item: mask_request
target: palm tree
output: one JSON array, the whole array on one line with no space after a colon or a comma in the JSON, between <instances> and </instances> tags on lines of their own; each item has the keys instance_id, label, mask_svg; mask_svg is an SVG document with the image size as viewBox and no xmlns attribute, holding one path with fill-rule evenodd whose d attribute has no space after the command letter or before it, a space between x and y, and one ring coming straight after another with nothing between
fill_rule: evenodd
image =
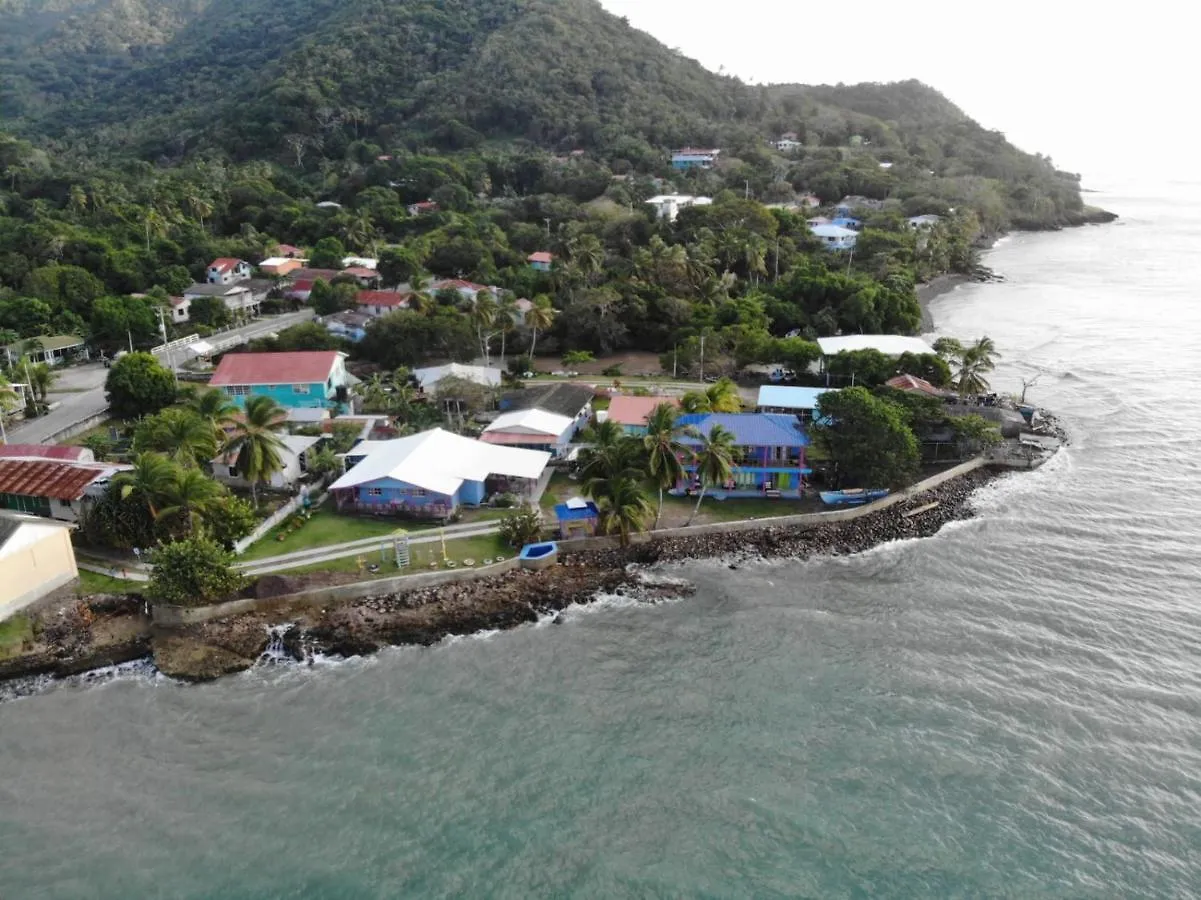
<instances>
[{"instance_id":1,"label":"palm tree","mask_svg":"<svg viewBox=\"0 0 1201 900\"><path fill-rule=\"evenodd\" d=\"M375 228L370 215L367 211L361 210L354 213L343 228L343 235L349 247L356 248L365 247L372 239L375 234Z\"/></svg>"},{"instance_id":2,"label":"palm tree","mask_svg":"<svg viewBox=\"0 0 1201 900\"><path fill-rule=\"evenodd\" d=\"M995 369L995 360L1000 356L991 338L982 337L975 344L963 349L958 363L959 367L956 376L956 385L961 400L969 395L979 394L988 390L990 386L986 375Z\"/></svg>"},{"instance_id":3,"label":"palm tree","mask_svg":"<svg viewBox=\"0 0 1201 900\"><path fill-rule=\"evenodd\" d=\"M223 439L225 429L233 424L240 413L240 409L224 391L213 388L203 388L195 386L187 386L182 393L182 402L183 408L190 411L211 425L219 439Z\"/></svg>"},{"instance_id":4,"label":"palm tree","mask_svg":"<svg viewBox=\"0 0 1201 900\"><path fill-rule=\"evenodd\" d=\"M164 505L158 512L157 519L169 521L176 518L180 523L182 534L186 537L200 531L206 518L226 496L225 488L196 468L176 470L173 478L165 485L162 495Z\"/></svg>"},{"instance_id":5,"label":"palm tree","mask_svg":"<svg viewBox=\"0 0 1201 900\"><path fill-rule=\"evenodd\" d=\"M652 510L651 506L637 478L618 477L609 480L596 498L599 511L599 526L605 534L616 534L622 547L629 546L632 532L643 530Z\"/></svg>"},{"instance_id":6,"label":"palm tree","mask_svg":"<svg viewBox=\"0 0 1201 900\"><path fill-rule=\"evenodd\" d=\"M331 446L323 446L309 457L308 468L309 474L317 478L324 478L339 471L341 464L337 455Z\"/></svg>"},{"instance_id":7,"label":"palm tree","mask_svg":"<svg viewBox=\"0 0 1201 900\"><path fill-rule=\"evenodd\" d=\"M250 482L253 502L257 508L257 487L260 482L266 482L284 467L281 455L285 445L276 432L286 420L287 412L270 397L256 395L247 398L243 418L234 424L229 438L222 449L222 453L236 455L236 468Z\"/></svg>"},{"instance_id":8,"label":"palm tree","mask_svg":"<svg viewBox=\"0 0 1201 900\"><path fill-rule=\"evenodd\" d=\"M489 342L491 335L485 334L493 325L496 320L498 307L490 292L480 291L477 295L469 317L477 331L477 335L486 366L490 361Z\"/></svg>"},{"instance_id":9,"label":"palm tree","mask_svg":"<svg viewBox=\"0 0 1201 900\"><path fill-rule=\"evenodd\" d=\"M203 197L197 194L189 195L186 201L187 205L193 217L196 218L203 229L205 226L205 221L213 212L213 204Z\"/></svg>"},{"instance_id":10,"label":"palm tree","mask_svg":"<svg viewBox=\"0 0 1201 900\"><path fill-rule=\"evenodd\" d=\"M681 406L684 411L692 413L703 412L739 412L742 408L742 400L735 383L728 378L723 377L702 391L690 391L681 396Z\"/></svg>"},{"instance_id":11,"label":"palm tree","mask_svg":"<svg viewBox=\"0 0 1201 900\"><path fill-rule=\"evenodd\" d=\"M534 299L532 308L526 314L525 322L532 330L532 335L529 356L529 364L532 372L534 363L533 363L537 340L540 331L545 331L552 327L557 313L548 297L542 295Z\"/></svg>"},{"instance_id":12,"label":"palm tree","mask_svg":"<svg viewBox=\"0 0 1201 900\"><path fill-rule=\"evenodd\" d=\"M183 468L195 468L211 460L217 455L218 439L215 430L210 423L190 410L170 408L143 421L135 433L134 448L136 452L158 451Z\"/></svg>"},{"instance_id":13,"label":"palm tree","mask_svg":"<svg viewBox=\"0 0 1201 900\"><path fill-rule=\"evenodd\" d=\"M95 460L99 462L104 462L113 449L113 443L107 435L98 432L90 435L83 441L81 445L91 451Z\"/></svg>"},{"instance_id":14,"label":"palm tree","mask_svg":"<svg viewBox=\"0 0 1201 900\"><path fill-rule=\"evenodd\" d=\"M118 473L112 480L113 487L119 490L121 499L126 500L132 497L139 503L145 506L152 518L157 519L159 510L167 493L179 470L172 462L160 453L144 452L134 456L132 469Z\"/></svg>"},{"instance_id":15,"label":"palm tree","mask_svg":"<svg viewBox=\"0 0 1201 900\"><path fill-rule=\"evenodd\" d=\"M7 444L7 436L4 426L5 419L11 409L19 405L20 399L18 393L4 377L0 375L0 440Z\"/></svg>"},{"instance_id":16,"label":"palm tree","mask_svg":"<svg viewBox=\"0 0 1201 900\"><path fill-rule=\"evenodd\" d=\"M586 282L591 282L594 277L601 272L605 258L605 249L603 243L593 234L582 234L569 241L566 249L570 261Z\"/></svg>"},{"instance_id":17,"label":"palm tree","mask_svg":"<svg viewBox=\"0 0 1201 900\"><path fill-rule=\"evenodd\" d=\"M502 340L501 351L501 367L504 368L505 364L507 334L514 328L518 315L518 311L515 298L510 294L504 294L497 304L496 324Z\"/></svg>"},{"instance_id":18,"label":"palm tree","mask_svg":"<svg viewBox=\"0 0 1201 900\"><path fill-rule=\"evenodd\" d=\"M692 449L682 442L679 438L698 434L693 426L680 426L678 422L679 412L671 403L660 403L647 418L647 432L643 440L643 446L647 456L647 468L658 489L658 501L653 528L658 529L663 506L664 490L670 488L684 478L685 472L681 458L692 453Z\"/></svg>"},{"instance_id":19,"label":"palm tree","mask_svg":"<svg viewBox=\"0 0 1201 900\"><path fill-rule=\"evenodd\" d=\"M733 433L720 425L714 425L707 435L701 436L701 446L696 455L696 474L701 486L696 506L686 523L686 527L691 524L699 510L708 486L723 484L732 477L735 449Z\"/></svg>"},{"instance_id":20,"label":"palm tree","mask_svg":"<svg viewBox=\"0 0 1201 900\"><path fill-rule=\"evenodd\" d=\"M27 377L32 391L41 401L45 402L49 391L58 377L52 368L45 362L26 367Z\"/></svg>"}]
</instances>

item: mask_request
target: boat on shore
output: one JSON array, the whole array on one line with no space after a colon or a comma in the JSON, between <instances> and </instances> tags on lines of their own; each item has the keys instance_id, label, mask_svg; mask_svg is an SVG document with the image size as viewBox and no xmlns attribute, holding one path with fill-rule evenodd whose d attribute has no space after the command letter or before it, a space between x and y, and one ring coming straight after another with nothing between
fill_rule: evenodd
<instances>
[{"instance_id":1,"label":"boat on shore","mask_svg":"<svg viewBox=\"0 0 1201 900\"><path fill-rule=\"evenodd\" d=\"M828 506L850 506L864 504L885 497L890 493L888 489L866 489L859 488L836 491L820 491L821 501Z\"/></svg>"}]
</instances>

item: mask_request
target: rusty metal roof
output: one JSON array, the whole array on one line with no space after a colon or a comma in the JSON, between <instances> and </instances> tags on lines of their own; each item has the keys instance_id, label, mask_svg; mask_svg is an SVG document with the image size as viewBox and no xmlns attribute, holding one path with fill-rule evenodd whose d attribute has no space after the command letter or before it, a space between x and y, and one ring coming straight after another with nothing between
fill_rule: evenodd
<instances>
[{"instance_id":1,"label":"rusty metal roof","mask_svg":"<svg viewBox=\"0 0 1201 900\"><path fill-rule=\"evenodd\" d=\"M96 480L112 471L112 466L96 465L84 465L55 461L0 459L0 492L25 496L75 500L83 496L86 488Z\"/></svg>"},{"instance_id":2,"label":"rusty metal roof","mask_svg":"<svg viewBox=\"0 0 1201 900\"><path fill-rule=\"evenodd\" d=\"M88 462L92 461L92 452L85 447L35 444L9 444L0 446L0 458L34 458Z\"/></svg>"}]
</instances>

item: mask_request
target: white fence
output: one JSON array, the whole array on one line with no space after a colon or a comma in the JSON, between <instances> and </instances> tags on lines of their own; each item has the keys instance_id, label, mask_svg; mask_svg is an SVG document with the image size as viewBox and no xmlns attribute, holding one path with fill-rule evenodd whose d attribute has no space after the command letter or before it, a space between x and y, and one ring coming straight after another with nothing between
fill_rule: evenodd
<instances>
[{"instance_id":1,"label":"white fence","mask_svg":"<svg viewBox=\"0 0 1201 900\"><path fill-rule=\"evenodd\" d=\"M235 543L233 551L235 555L240 555L249 547L302 507L306 495L302 493L291 499L265 520L249 535ZM327 495L323 494L312 501L311 506L315 508L323 502Z\"/></svg>"}]
</instances>

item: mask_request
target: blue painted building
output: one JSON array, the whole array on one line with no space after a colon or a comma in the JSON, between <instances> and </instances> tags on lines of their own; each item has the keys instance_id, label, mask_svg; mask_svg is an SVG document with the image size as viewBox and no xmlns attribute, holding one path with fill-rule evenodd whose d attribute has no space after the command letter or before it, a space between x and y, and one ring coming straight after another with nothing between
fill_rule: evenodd
<instances>
[{"instance_id":1,"label":"blue painted building","mask_svg":"<svg viewBox=\"0 0 1201 900\"><path fill-rule=\"evenodd\" d=\"M446 519L463 506L480 506L491 494L510 493L536 501L537 486L551 455L546 452L495 446L438 429L391 441L363 441L344 456L345 472L330 488L339 510L422 519Z\"/></svg>"},{"instance_id":2,"label":"blue painted building","mask_svg":"<svg viewBox=\"0 0 1201 900\"><path fill-rule=\"evenodd\" d=\"M686 171L692 169L710 169L714 167L721 152L719 149L683 148L672 153L672 167L679 171Z\"/></svg>"},{"instance_id":3,"label":"blue painted building","mask_svg":"<svg viewBox=\"0 0 1201 900\"><path fill-rule=\"evenodd\" d=\"M760 387L757 404L758 412L799 416L802 422L811 421L820 416L819 404L821 395L836 389L775 385L765 385Z\"/></svg>"},{"instance_id":4,"label":"blue painted building","mask_svg":"<svg viewBox=\"0 0 1201 900\"><path fill-rule=\"evenodd\" d=\"M812 473L805 460L805 449L809 444L808 436L795 415L763 413L702 413L682 415L679 419L680 426L691 426L704 436L718 425L733 433L736 449L733 476L727 484L710 486L708 492L717 497L783 497L798 498L804 495L804 476ZM676 492L695 493L701 486L695 475L697 467L696 460L685 456L682 460L687 476ZM681 442L699 450L701 443L694 438L684 438Z\"/></svg>"},{"instance_id":5,"label":"blue painted building","mask_svg":"<svg viewBox=\"0 0 1201 900\"><path fill-rule=\"evenodd\" d=\"M269 396L286 409L319 407L327 408L332 404L348 403L348 390L353 380L344 367L345 354L335 351L302 351L304 352L228 353L223 357L210 382L210 386L222 389L240 406L245 405L246 398L253 395Z\"/></svg>"}]
</instances>

